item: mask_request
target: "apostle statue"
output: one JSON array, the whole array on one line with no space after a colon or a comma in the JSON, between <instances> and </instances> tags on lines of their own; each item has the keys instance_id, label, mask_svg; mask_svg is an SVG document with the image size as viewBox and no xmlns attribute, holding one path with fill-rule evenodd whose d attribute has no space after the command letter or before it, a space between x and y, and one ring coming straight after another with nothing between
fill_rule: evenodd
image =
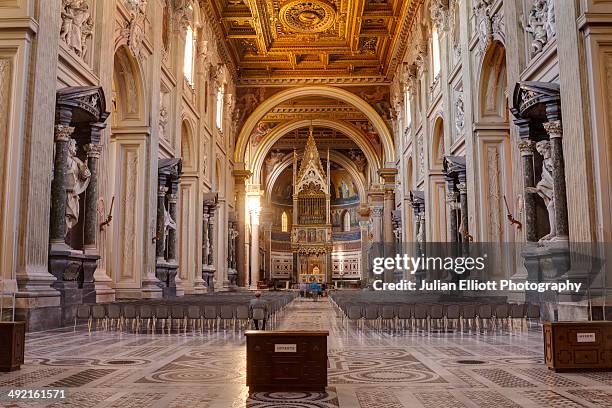
<instances>
[{"instance_id":1,"label":"apostle statue","mask_svg":"<svg viewBox=\"0 0 612 408\"><path fill-rule=\"evenodd\" d=\"M67 166L66 183L65 187L67 192L66 209L65 217L68 231L78 223L80 208L79 195L83 193L89 185L91 174L86 164L77 157L77 147L75 139L70 139L68 149L68 159Z\"/></svg>"},{"instance_id":2,"label":"apostle statue","mask_svg":"<svg viewBox=\"0 0 612 408\"><path fill-rule=\"evenodd\" d=\"M168 210L167 210L165 204L164 207L164 235L166 244L166 246L168 242L167 239L168 233L170 229L175 230L176 230L176 223L172 218Z\"/></svg>"},{"instance_id":3,"label":"apostle statue","mask_svg":"<svg viewBox=\"0 0 612 408\"><path fill-rule=\"evenodd\" d=\"M551 153L550 141L546 140L536 142L536 149L543 158L542 173L541 180L537 183L536 187L528 187L525 189L527 193L536 194L542 198L547 208L550 227L550 233L540 239L540 242L552 240L556 235L555 206L553 192L553 178L552 174L553 168Z\"/></svg>"}]
</instances>

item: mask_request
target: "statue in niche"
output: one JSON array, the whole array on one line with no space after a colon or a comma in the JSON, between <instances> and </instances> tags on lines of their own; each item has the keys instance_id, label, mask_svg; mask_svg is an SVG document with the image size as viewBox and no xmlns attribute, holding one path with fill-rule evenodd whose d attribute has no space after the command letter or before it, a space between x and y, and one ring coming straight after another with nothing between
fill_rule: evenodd
<instances>
[{"instance_id":1,"label":"statue in niche","mask_svg":"<svg viewBox=\"0 0 612 408\"><path fill-rule=\"evenodd\" d=\"M78 56L83 58L87 50L86 42L91 35L93 28L93 23L89 11L89 6L85 0L62 0L62 9L61 14L62 22L60 30L60 39Z\"/></svg>"},{"instance_id":2,"label":"statue in niche","mask_svg":"<svg viewBox=\"0 0 612 408\"><path fill-rule=\"evenodd\" d=\"M539 195L543 200L547 208L550 228L550 232L539 240L540 242L549 241L556 237L555 207L553 191L553 175L552 177L553 165L551 155L550 141L546 140L536 143L536 149L543 158L542 173L541 180L537 183L536 187L528 187L525 189L527 193Z\"/></svg>"},{"instance_id":3,"label":"statue in niche","mask_svg":"<svg viewBox=\"0 0 612 408\"><path fill-rule=\"evenodd\" d=\"M70 139L68 150L68 157L65 188L67 193L65 218L67 227L67 232L71 229L78 223L80 210L80 200L79 195L83 193L88 187L91 177L91 173L87 165L77 157L77 147L75 139Z\"/></svg>"}]
</instances>

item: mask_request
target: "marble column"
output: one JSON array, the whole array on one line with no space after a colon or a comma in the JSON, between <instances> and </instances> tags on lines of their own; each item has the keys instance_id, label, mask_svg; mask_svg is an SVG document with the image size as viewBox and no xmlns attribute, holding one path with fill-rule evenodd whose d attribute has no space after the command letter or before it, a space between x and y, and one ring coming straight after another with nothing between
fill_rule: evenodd
<instances>
[{"instance_id":1,"label":"marble column","mask_svg":"<svg viewBox=\"0 0 612 408\"><path fill-rule=\"evenodd\" d=\"M97 253L98 214L98 163L101 152L101 146L94 143L90 143L83 146L87 156L87 164L91 174L89 184L86 191L86 196L84 218L84 229L83 248L86 253Z\"/></svg>"},{"instance_id":2,"label":"marble column","mask_svg":"<svg viewBox=\"0 0 612 408\"><path fill-rule=\"evenodd\" d=\"M67 110L61 110L59 123L55 127L55 149L53 178L51 188L51 204L50 227L50 243L52 249L68 250L69 248L65 241L67 231L66 218L66 202L67 198L66 185L66 179L69 141L74 131L74 127L69 126L71 119L71 112Z\"/></svg>"},{"instance_id":3,"label":"marble column","mask_svg":"<svg viewBox=\"0 0 612 408\"><path fill-rule=\"evenodd\" d=\"M244 287L248 285L248 276L246 268L246 261L247 251L245 247L246 245L246 221L245 217L246 211L246 195L244 181L237 180L235 188L236 192L236 209L237 229L236 252L236 259L237 281L237 285Z\"/></svg>"},{"instance_id":4,"label":"marble column","mask_svg":"<svg viewBox=\"0 0 612 408\"><path fill-rule=\"evenodd\" d=\"M378 206L373 206L371 209L371 213L373 228L373 241L375 244L382 245L383 241L383 214L384 212L382 207Z\"/></svg>"},{"instance_id":5,"label":"marble column","mask_svg":"<svg viewBox=\"0 0 612 408\"><path fill-rule=\"evenodd\" d=\"M176 249L177 233L176 229L171 229L171 227L168 231L168 240L167 244L168 252L168 261L171 263L176 263ZM169 197L169 206L168 211L171 218L176 221L177 219L177 203L178 183L173 183L171 193ZM178 223L177 226L178 229Z\"/></svg>"},{"instance_id":6,"label":"marble column","mask_svg":"<svg viewBox=\"0 0 612 408\"><path fill-rule=\"evenodd\" d=\"M465 179L460 179L460 181L457 185L457 189L459 190L459 202L461 217L460 225L463 230L460 231L463 237L463 242L467 242L468 240L467 234L469 234L468 201L468 193L467 184Z\"/></svg>"},{"instance_id":7,"label":"marble column","mask_svg":"<svg viewBox=\"0 0 612 408\"><path fill-rule=\"evenodd\" d=\"M458 193L454 191L447 192L446 201L449 207L450 220L449 224L450 232L450 238L452 243L458 243L458 232L457 207L457 203ZM448 182L448 189L454 189L454 183Z\"/></svg>"},{"instance_id":8,"label":"marble column","mask_svg":"<svg viewBox=\"0 0 612 408\"><path fill-rule=\"evenodd\" d=\"M259 209L253 209L250 211L251 225L251 244L250 253L251 251L250 260L250 273L251 289L257 289L257 284L260 279L259 250Z\"/></svg>"},{"instance_id":9,"label":"marble column","mask_svg":"<svg viewBox=\"0 0 612 408\"><path fill-rule=\"evenodd\" d=\"M369 220L365 219L361 219L359 222L361 241L360 249L361 249L360 265L360 269L361 279L364 280L367 278L368 266L369 268L368 261L369 229Z\"/></svg>"},{"instance_id":10,"label":"marble column","mask_svg":"<svg viewBox=\"0 0 612 408\"><path fill-rule=\"evenodd\" d=\"M392 212L395 207L395 190L386 188L384 193L383 210L383 222L384 244L384 252L386 257L395 257L395 239ZM395 271L391 270L385 270L384 282L395 282Z\"/></svg>"},{"instance_id":11,"label":"marble column","mask_svg":"<svg viewBox=\"0 0 612 408\"><path fill-rule=\"evenodd\" d=\"M535 141L524 139L518 142L518 146L521 156L523 171L523 183L525 190L530 187L535 187L535 173L533 157L535 149ZM524 193L525 228L526 238L527 242L537 242L538 240L536 218L536 205L535 196L530 193Z\"/></svg>"},{"instance_id":12,"label":"marble column","mask_svg":"<svg viewBox=\"0 0 612 408\"><path fill-rule=\"evenodd\" d=\"M157 205L157 217L156 240L156 254L157 262L165 262L165 256L164 252L165 248L165 238L164 231L165 227L164 222L164 218L165 198L168 191L168 188L164 186L158 186Z\"/></svg>"},{"instance_id":13,"label":"marble column","mask_svg":"<svg viewBox=\"0 0 612 408\"><path fill-rule=\"evenodd\" d=\"M235 271L236 271L237 265L236 250L237 246L237 235L238 237L237 223L232 221L231 249L231 258L230 262L231 264L231 268Z\"/></svg>"},{"instance_id":14,"label":"marble column","mask_svg":"<svg viewBox=\"0 0 612 408\"><path fill-rule=\"evenodd\" d=\"M394 241L393 227L392 218L392 212L395 206L395 191L390 189L385 189L384 195L383 210L383 219L384 241L386 245L392 245Z\"/></svg>"},{"instance_id":15,"label":"marble column","mask_svg":"<svg viewBox=\"0 0 612 408\"><path fill-rule=\"evenodd\" d=\"M375 279L379 279L379 277L372 274L371 265L371 260L376 257L384 256L383 229L383 214L384 212L383 207L377 206L373 206L370 210L372 225L372 244L369 256L370 260L368 263L368 283L371 283Z\"/></svg>"},{"instance_id":16,"label":"marble column","mask_svg":"<svg viewBox=\"0 0 612 408\"><path fill-rule=\"evenodd\" d=\"M203 209L202 232L202 277L207 287L207 276L204 274L208 272L208 250L209 246L208 241L208 206L204 204Z\"/></svg>"},{"instance_id":17,"label":"marble column","mask_svg":"<svg viewBox=\"0 0 612 408\"><path fill-rule=\"evenodd\" d=\"M214 226L215 216L214 212L216 207L213 205L208 206L208 241L209 245L208 254L207 264L212 267L214 267Z\"/></svg>"},{"instance_id":18,"label":"marble column","mask_svg":"<svg viewBox=\"0 0 612 408\"><path fill-rule=\"evenodd\" d=\"M551 153L551 157L553 164L553 169L552 173L553 181L553 192L555 212L556 234L556 239L568 239L569 235L567 206L565 172L563 152L562 139L563 135L562 124L560 120L553 120L543 124L550 138Z\"/></svg>"}]
</instances>

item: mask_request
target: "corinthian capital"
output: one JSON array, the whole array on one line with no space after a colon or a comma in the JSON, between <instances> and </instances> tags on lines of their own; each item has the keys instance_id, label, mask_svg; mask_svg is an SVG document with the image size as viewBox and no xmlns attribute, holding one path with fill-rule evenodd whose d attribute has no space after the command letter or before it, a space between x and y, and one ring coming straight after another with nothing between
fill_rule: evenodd
<instances>
[{"instance_id":1,"label":"corinthian capital","mask_svg":"<svg viewBox=\"0 0 612 408\"><path fill-rule=\"evenodd\" d=\"M55 140L56 142L61 141L68 141L73 133L75 129L76 128L66 125L56 125L55 128Z\"/></svg>"},{"instance_id":2,"label":"corinthian capital","mask_svg":"<svg viewBox=\"0 0 612 408\"><path fill-rule=\"evenodd\" d=\"M535 151L535 142L531 140L520 140L517 144L517 145L522 156L531 155L533 155Z\"/></svg>"},{"instance_id":3,"label":"corinthian capital","mask_svg":"<svg viewBox=\"0 0 612 408\"><path fill-rule=\"evenodd\" d=\"M101 154L102 147L99 145L91 143L84 145L83 148L86 153L88 158L99 158Z\"/></svg>"},{"instance_id":4,"label":"corinthian capital","mask_svg":"<svg viewBox=\"0 0 612 408\"><path fill-rule=\"evenodd\" d=\"M550 138L560 138L564 135L563 134L562 124L560 120L556 120L545 123L543 125L545 129L549 135Z\"/></svg>"}]
</instances>

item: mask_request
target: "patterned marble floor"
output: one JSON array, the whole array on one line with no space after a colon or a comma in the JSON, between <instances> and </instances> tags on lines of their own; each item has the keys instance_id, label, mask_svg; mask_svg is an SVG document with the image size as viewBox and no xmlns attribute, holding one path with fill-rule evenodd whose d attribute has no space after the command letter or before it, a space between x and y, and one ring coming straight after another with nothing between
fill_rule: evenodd
<instances>
[{"instance_id":1,"label":"patterned marble floor","mask_svg":"<svg viewBox=\"0 0 612 408\"><path fill-rule=\"evenodd\" d=\"M547 370L542 363L542 338L538 328L527 333L469 334L383 333L367 329L363 331L343 326L331 304L324 300L317 302L298 300L291 305L281 322L280 328L323 329L331 331L328 343L330 363L328 393L259 393L249 398L245 384L245 343L243 334L231 332L196 334L120 334L116 332L89 332L84 328L74 332L70 329L35 333L28 336L25 366L18 372L0 375L0 391L15 388L68 388L68 400L42 403L0 401L1 407L150 407L263 408L276 407L425 408L500 407L612 407L612 373L594 372L575 374L556 374Z\"/></svg>"}]
</instances>

